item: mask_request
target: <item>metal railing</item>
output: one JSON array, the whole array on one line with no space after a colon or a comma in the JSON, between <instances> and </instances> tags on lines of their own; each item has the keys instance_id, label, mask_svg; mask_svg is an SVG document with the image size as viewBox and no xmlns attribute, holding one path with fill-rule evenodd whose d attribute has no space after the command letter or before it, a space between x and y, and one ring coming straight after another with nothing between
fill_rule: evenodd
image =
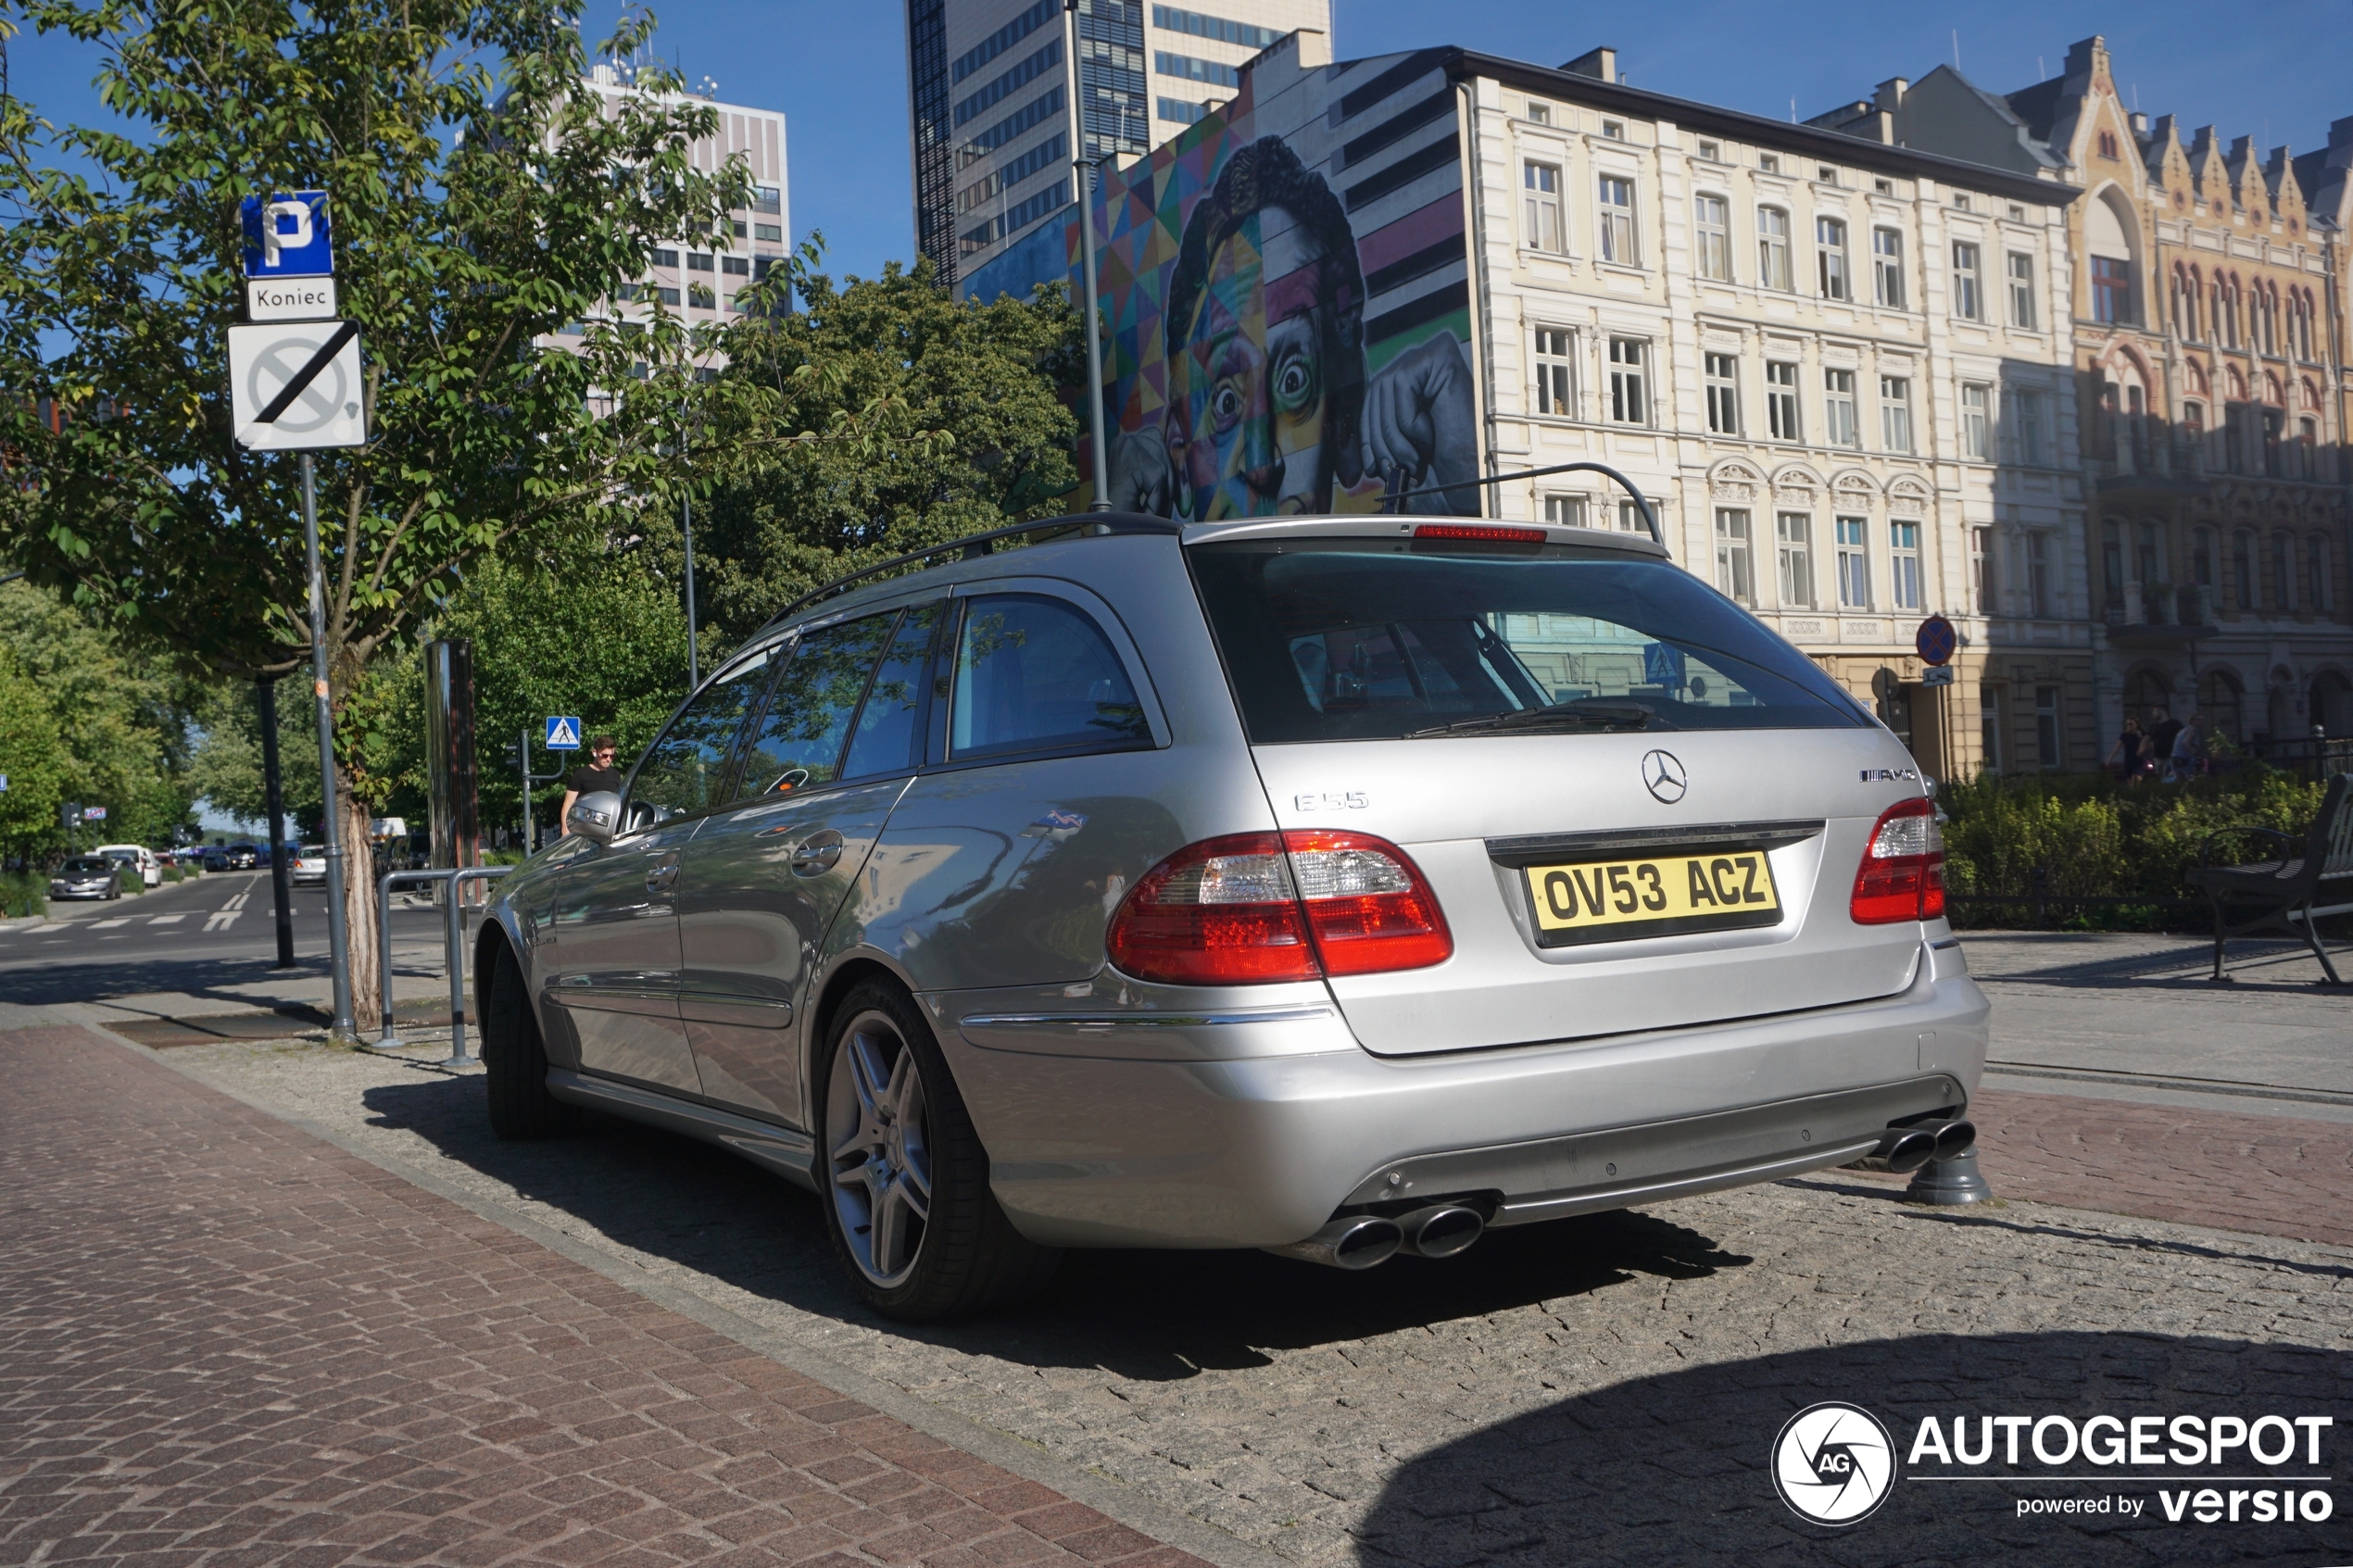
<instances>
[{"instance_id":1,"label":"metal railing","mask_svg":"<svg viewBox=\"0 0 2353 1568\"><path fill-rule=\"evenodd\" d=\"M392 985L391 894L396 884L422 884L447 883L447 968L449 983L452 1035L451 1053L443 1065L461 1065L471 1061L465 1047L464 1019L465 996L464 980L465 917L459 888L467 881L494 879L516 869L506 865L418 871L399 871L384 873L379 882L380 982L382 996L382 1035L371 1045L374 1049L400 1049L407 1045L396 1033Z\"/></svg>"}]
</instances>

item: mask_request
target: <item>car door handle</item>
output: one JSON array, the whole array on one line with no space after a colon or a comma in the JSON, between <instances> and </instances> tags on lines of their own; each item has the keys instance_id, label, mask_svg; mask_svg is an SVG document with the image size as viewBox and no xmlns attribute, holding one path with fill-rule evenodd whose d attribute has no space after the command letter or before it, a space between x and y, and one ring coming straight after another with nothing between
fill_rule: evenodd
<instances>
[{"instance_id":1,"label":"car door handle","mask_svg":"<svg viewBox=\"0 0 2353 1568\"><path fill-rule=\"evenodd\" d=\"M829 871L838 862L844 845L842 834L830 829L812 835L794 848L789 859L790 869L798 876L815 876Z\"/></svg>"},{"instance_id":2,"label":"car door handle","mask_svg":"<svg viewBox=\"0 0 2353 1568\"><path fill-rule=\"evenodd\" d=\"M646 881L648 894L656 895L667 893L673 889L679 871L680 858L678 851L672 851L661 858L648 872Z\"/></svg>"}]
</instances>

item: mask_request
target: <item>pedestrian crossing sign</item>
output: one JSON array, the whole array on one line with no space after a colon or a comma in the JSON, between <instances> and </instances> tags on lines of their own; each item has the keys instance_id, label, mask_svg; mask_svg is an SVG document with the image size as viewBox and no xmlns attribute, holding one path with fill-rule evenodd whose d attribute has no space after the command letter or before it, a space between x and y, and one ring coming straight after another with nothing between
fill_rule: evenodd
<instances>
[{"instance_id":1,"label":"pedestrian crossing sign","mask_svg":"<svg viewBox=\"0 0 2353 1568\"><path fill-rule=\"evenodd\" d=\"M546 718L545 749L553 750L577 749L581 747L581 720L576 716L559 716Z\"/></svg>"}]
</instances>

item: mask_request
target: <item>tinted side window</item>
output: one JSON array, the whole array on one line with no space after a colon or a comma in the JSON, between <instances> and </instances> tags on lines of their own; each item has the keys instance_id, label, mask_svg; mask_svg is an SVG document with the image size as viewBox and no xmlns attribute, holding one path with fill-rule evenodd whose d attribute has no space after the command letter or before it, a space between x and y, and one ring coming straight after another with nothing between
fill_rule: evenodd
<instances>
[{"instance_id":1,"label":"tinted side window","mask_svg":"<svg viewBox=\"0 0 2353 1568\"><path fill-rule=\"evenodd\" d=\"M1066 603L1036 595L1004 595L975 597L965 610L958 644L950 726L950 754L956 759L1080 746L1150 744L1150 730L1128 676L1106 637L1082 611Z\"/></svg>"},{"instance_id":2,"label":"tinted side window","mask_svg":"<svg viewBox=\"0 0 2353 1568\"><path fill-rule=\"evenodd\" d=\"M630 785L630 804L653 806L661 817L696 811L718 804L727 762L746 716L766 686L773 671L772 648L728 668L692 699L646 753Z\"/></svg>"},{"instance_id":3,"label":"tinted side window","mask_svg":"<svg viewBox=\"0 0 2353 1568\"><path fill-rule=\"evenodd\" d=\"M914 608L906 615L880 667L858 717L843 768L844 778L858 778L906 769L916 760L914 749L924 679L927 670L934 633L944 607L936 604Z\"/></svg>"},{"instance_id":4,"label":"tinted side window","mask_svg":"<svg viewBox=\"0 0 2353 1568\"><path fill-rule=\"evenodd\" d=\"M736 795L746 797L832 783L837 778L845 739L875 665L900 617L893 611L823 628L803 637L786 663L747 756Z\"/></svg>"}]
</instances>

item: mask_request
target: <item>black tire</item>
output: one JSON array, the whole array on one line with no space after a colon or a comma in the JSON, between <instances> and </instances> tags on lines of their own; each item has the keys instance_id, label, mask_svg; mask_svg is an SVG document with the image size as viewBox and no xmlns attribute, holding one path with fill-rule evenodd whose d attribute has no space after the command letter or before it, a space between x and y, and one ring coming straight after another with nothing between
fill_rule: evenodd
<instances>
[{"instance_id":1,"label":"black tire","mask_svg":"<svg viewBox=\"0 0 2353 1568\"><path fill-rule=\"evenodd\" d=\"M521 967L510 950L502 940L497 944L486 1010L482 1023L482 1047L488 1112L494 1132L503 1139L521 1140L548 1137L571 1132L578 1121L575 1108L555 1098L547 1087L547 1060Z\"/></svg>"},{"instance_id":2,"label":"black tire","mask_svg":"<svg viewBox=\"0 0 2353 1568\"><path fill-rule=\"evenodd\" d=\"M1011 1306L1035 1296L1051 1282L1062 1254L1024 1238L1002 1211L988 1185L988 1160L935 1038L912 1000L896 985L869 981L846 997L834 1017L816 1088L819 1196L836 1253L861 1296L882 1314L902 1322L924 1322ZM878 1272L870 1241L883 1225L856 1226L862 1210L870 1220L877 1203L864 1136L872 1124L849 1108L859 1103L857 1070L847 1056L854 1039L870 1057L887 1056L894 1085L900 1053L911 1060L920 1098L917 1137L900 1139L909 1148L920 1146L920 1163L929 1186L928 1201L912 1245L896 1244ZM919 1160L901 1149L901 1163L912 1167ZM837 1105L837 1074L842 1073L843 1102Z\"/></svg>"}]
</instances>

